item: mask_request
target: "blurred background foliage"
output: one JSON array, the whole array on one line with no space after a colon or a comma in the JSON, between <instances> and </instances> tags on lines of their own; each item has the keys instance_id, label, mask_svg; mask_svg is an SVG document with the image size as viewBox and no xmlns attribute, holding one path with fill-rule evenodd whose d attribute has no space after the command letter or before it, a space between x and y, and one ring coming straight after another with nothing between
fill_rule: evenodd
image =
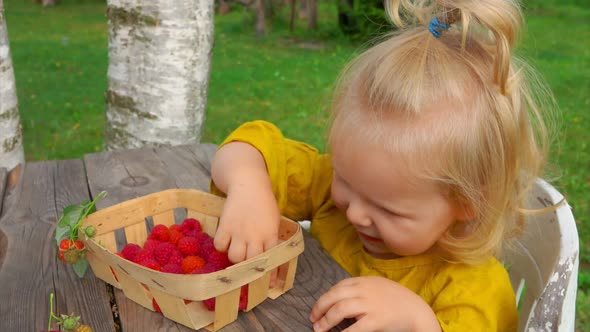
<instances>
[{"instance_id":1,"label":"blurred background foliage","mask_svg":"<svg viewBox=\"0 0 590 332\"><path fill-rule=\"evenodd\" d=\"M218 143L239 124L252 119L265 119L278 125L286 135L324 149L324 133L332 85L344 65L365 46L368 39L392 28L382 14L380 1L344 0L328 0L306 1L316 6L314 14L299 1L277 0L267 2L264 34L257 36L255 28L258 18L253 0L219 1L215 24L215 40L205 124L202 141ZM26 157L29 161L56 159L79 158L88 153L102 150L102 134L104 123L108 36L105 12L106 2L99 0L63 0L51 8L24 0L4 0L6 17L16 78ZM590 3L586 0L524 0L524 9L527 21L518 53L540 71L555 94L560 108L561 126L552 153L554 185L565 195L574 210L580 236L581 258L577 304L577 331L590 331L590 148ZM316 26L310 29L310 15L316 15Z\"/></svg>"}]
</instances>

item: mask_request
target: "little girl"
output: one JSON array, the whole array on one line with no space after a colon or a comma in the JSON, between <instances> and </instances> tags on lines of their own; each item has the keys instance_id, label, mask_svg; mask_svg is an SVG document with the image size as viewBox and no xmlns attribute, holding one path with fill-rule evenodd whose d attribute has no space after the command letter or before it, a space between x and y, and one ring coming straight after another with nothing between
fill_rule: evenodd
<instances>
[{"instance_id":1,"label":"little girl","mask_svg":"<svg viewBox=\"0 0 590 332\"><path fill-rule=\"evenodd\" d=\"M335 91L329 135L329 154L321 154L308 145L285 138L274 125L260 121L246 123L229 136L215 155L212 168L213 192L228 196L214 242L218 250L227 250L231 261L238 262L258 254L277 244L278 218L281 214L296 220L311 219L311 233L331 255L352 277L337 284L319 298L310 315L314 331L327 331L345 318L355 318L356 322L345 331L516 331L517 322L515 299L507 272L496 258L509 235L517 229L528 188L540 174L545 155L545 129L525 75L526 67L510 54L523 18L514 1L502 0L422 1L392 0L387 5L387 12L400 29L360 55L346 68ZM413 15L417 19L406 27L404 20Z\"/></svg>"}]
</instances>

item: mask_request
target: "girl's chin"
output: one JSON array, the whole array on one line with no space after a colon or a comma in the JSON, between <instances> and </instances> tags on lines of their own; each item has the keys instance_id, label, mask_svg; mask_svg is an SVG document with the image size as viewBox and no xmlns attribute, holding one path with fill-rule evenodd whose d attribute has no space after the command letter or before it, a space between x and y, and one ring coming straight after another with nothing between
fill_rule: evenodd
<instances>
[{"instance_id":1,"label":"girl's chin","mask_svg":"<svg viewBox=\"0 0 590 332\"><path fill-rule=\"evenodd\" d=\"M376 248L376 247L366 243L364 243L363 246L365 251L371 256L378 259L392 259L402 257L398 255L394 253L393 253L385 248L380 247Z\"/></svg>"}]
</instances>

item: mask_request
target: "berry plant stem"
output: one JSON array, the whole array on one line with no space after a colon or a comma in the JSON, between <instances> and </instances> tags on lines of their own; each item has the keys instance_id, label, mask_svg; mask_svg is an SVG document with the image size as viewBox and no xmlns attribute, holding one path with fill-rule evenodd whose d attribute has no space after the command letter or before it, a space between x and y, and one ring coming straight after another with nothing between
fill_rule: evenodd
<instances>
[{"instance_id":1,"label":"berry plant stem","mask_svg":"<svg viewBox=\"0 0 590 332\"><path fill-rule=\"evenodd\" d=\"M47 331L50 331L51 329L51 324L53 319L54 319L58 322L60 322L63 320L54 314L53 307L54 293L52 292L50 293L49 304L49 318Z\"/></svg>"}]
</instances>

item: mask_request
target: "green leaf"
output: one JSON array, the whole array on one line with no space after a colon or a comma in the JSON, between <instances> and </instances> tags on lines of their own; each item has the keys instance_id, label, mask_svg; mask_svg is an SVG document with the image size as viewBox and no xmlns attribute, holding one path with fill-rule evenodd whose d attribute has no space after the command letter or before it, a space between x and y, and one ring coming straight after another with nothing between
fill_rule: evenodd
<instances>
[{"instance_id":1,"label":"green leaf","mask_svg":"<svg viewBox=\"0 0 590 332\"><path fill-rule=\"evenodd\" d=\"M55 236L56 246L59 246L59 243L62 239L67 237L70 233L70 227L68 226L61 226L58 224L55 231Z\"/></svg>"},{"instance_id":2,"label":"green leaf","mask_svg":"<svg viewBox=\"0 0 590 332\"><path fill-rule=\"evenodd\" d=\"M73 207L75 208L69 209L66 214L66 212L64 212L64 217L69 225L74 228L78 223L80 219L84 212L85 208L82 206L78 205Z\"/></svg>"},{"instance_id":3,"label":"green leaf","mask_svg":"<svg viewBox=\"0 0 590 332\"><path fill-rule=\"evenodd\" d=\"M82 258L83 259L79 259L76 263L72 264L73 269L76 274L79 278L83 278L85 274L88 267L88 262L86 259Z\"/></svg>"},{"instance_id":4,"label":"green leaf","mask_svg":"<svg viewBox=\"0 0 590 332\"><path fill-rule=\"evenodd\" d=\"M69 215L76 209L79 207L76 205L69 205L64 208L60 217L58 221L58 225L68 226L69 225L69 221L67 217Z\"/></svg>"}]
</instances>

